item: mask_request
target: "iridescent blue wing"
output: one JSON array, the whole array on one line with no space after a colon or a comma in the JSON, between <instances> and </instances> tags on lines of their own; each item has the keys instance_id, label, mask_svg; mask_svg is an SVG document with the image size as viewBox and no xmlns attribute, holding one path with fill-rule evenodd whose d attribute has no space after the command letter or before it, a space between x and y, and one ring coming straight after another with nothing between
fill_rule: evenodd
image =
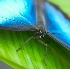
<instances>
[{"instance_id":1,"label":"iridescent blue wing","mask_svg":"<svg viewBox=\"0 0 70 70\"><path fill-rule=\"evenodd\" d=\"M35 12L35 6L33 0L1 0L0 3L0 28L6 29L19 30L27 30L34 29L34 25L36 24L36 18L35 14L36 10Z\"/></svg>"},{"instance_id":2,"label":"iridescent blue wing","mask_svg":"<svg viewBox=\"0 0 70 70\"><path fill-rule=\"evenodd\" d=\"M45 16L45 19L46 23L45 21L46 31L48 31L50 36L65 46L65 47L70 49L70 21L66 18L65 17L62 12L49 3L47 3L49 2L45 3L45 8L44 12Z\"/></svg>"}]
</instances>

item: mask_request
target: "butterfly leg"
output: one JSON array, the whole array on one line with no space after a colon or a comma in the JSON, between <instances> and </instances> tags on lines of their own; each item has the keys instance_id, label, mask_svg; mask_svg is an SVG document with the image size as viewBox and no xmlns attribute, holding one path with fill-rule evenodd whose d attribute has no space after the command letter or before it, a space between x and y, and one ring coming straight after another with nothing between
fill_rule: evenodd
<instances>
[{"instance_id":1,"label":"butterfly leg","mask_svg":"<svg viewBox=\"0 0 70 70\"><path fill-rule=\"evenodd\" d=\"M47 67L46 59L47 51L47 46L46 48L46 52L44 54L44 62Z\"/></svg>"},{"instance_id":2,"label":"butterfly leg","mask_svg":"<svg viewBox=\"0 0 70 70\"><path fill-rule=\"evenodd\" d=\"M46 48L46 52L44 54L44 62L47 67L46 61L46 57L47 51L47 47ZM40 40L37 41L41 42L41 43L46 46L48 45L46 44Z\"/></svg>"},{"instance_id":3,"label":"butterfly leg","mask_svg":"<svg viewBox=\"0 0 70 70\"><path fill-rule=\"evenodd\" d=\"M41 42L43 45L47 46L47 44L40 40L37 41Z\"/></svg>"},{"instance_id":4,"label":"butterfly leg","mask_svg":"<svg viewBox=\"0 0 70 70\"><path fill-rule=\"evenodd\" d=\"M63 36L61 33L52 33L48 32L46 33L51 34L55 35L55 34Z\"/></svg>"},{"instance_id":5,"label":"butterfly leg","mask_svg":"<svg viewBox=\"0 0 70 70\"><path fill-rule=\"evenodd\" d=\"M19 51L21 48L22 50L22 48L27 42L33 38L33 36L31 37L19 47L16 51Z\"/></svg>"}]
</instances>

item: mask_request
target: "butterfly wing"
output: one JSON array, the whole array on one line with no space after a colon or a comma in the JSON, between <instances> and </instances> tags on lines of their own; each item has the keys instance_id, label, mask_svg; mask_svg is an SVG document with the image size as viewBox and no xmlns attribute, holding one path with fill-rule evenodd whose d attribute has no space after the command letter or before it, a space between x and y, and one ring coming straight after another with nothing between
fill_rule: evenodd
<instances>
[{"instance_id":1,"label":"butterfly wing","mask_svg":"<svg viewBox=\"0 0 70 70\"><path fill-rule=\"evenodd\" d=\"M36 22L36 18L35 14L36 10L35 12L35 6L33 0L1 0L0 3L0 28L6 29L19 30L26 30L33 29Z\"/></svg>"},{"instance_id":2,"label":"butterfly wing","mask_svg":"<svg viewBox=\"0 0 70 70\"><path fill-rule=\"evenodd\" d=\"M50 36L59 42L67 48L70 49L70 21L66 18L64 16L62 12L54 7L54 6L47 2L46 4L45 2L44 16L45 14L45 21L46 31L50 32L49 33L49 37Z\"/></svg>"}]
</instances>

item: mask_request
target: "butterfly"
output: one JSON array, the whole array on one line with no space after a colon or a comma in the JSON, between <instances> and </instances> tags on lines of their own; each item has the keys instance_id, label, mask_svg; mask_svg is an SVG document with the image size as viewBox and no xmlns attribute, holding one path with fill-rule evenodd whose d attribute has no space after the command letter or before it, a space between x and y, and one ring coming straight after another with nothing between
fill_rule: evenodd
<instances>
[{"instance_id":1,"label":"butterfly","mask_svg":"<svg viewBox=\"0 0 70 70\"><path fill-rule=\"evenodd\" d=\"M70 27L70 23L68 19L66 19L61 11L57 9L47 1L41 0L4 0L0 1L0 29L5 29L12 30L17 31L15 30L19 31L17 30L24 31L28 30L32 31L36 31L34 35L35 36L33 36L27 40L28 42L31 38L35 37L36 39L37 37L40 38L44 37L46 34L48 35L57 41L61 44L69 49L70 47L70 35L69 37L70 33L69 28ZM40 39L39 41L43 44L44 44Z\"/></svg>"}]
</instances>

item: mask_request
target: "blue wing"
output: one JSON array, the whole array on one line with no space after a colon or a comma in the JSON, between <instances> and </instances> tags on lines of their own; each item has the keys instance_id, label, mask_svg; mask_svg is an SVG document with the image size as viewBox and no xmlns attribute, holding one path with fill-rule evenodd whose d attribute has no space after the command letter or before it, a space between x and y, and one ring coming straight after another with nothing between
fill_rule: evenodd
<instances>
[{"instance_id":1,"label":"blue wing","mask_svg":"<svg viewBox=\"0 0 70 70\"><path fill-rule=\"evenodd\" d=\"M1 0L0 3L0 28L6 29L4 28L15 30L28 30L32 28L34 28L34 26L36 23L35 9L35 6L33 0Z\"/></svg>"},{"instance_id":2,"label":"blue wing","mask_svg":"<svg viewBox=\"0 0 70 70\"><path fill-rule=\"evenodd\" d=\"M45 13L45 18L46 24L45 22L46 28L46 29L49 33L49 35L53 37L55 39L66 47L70 49L70 21L66 18L64 16L62 12L54 7L54 6L47 2L46 4L45 2L45 8L44 15ZM54 33L56 34L53 34Z\"/></svg>"}]
</instances>

